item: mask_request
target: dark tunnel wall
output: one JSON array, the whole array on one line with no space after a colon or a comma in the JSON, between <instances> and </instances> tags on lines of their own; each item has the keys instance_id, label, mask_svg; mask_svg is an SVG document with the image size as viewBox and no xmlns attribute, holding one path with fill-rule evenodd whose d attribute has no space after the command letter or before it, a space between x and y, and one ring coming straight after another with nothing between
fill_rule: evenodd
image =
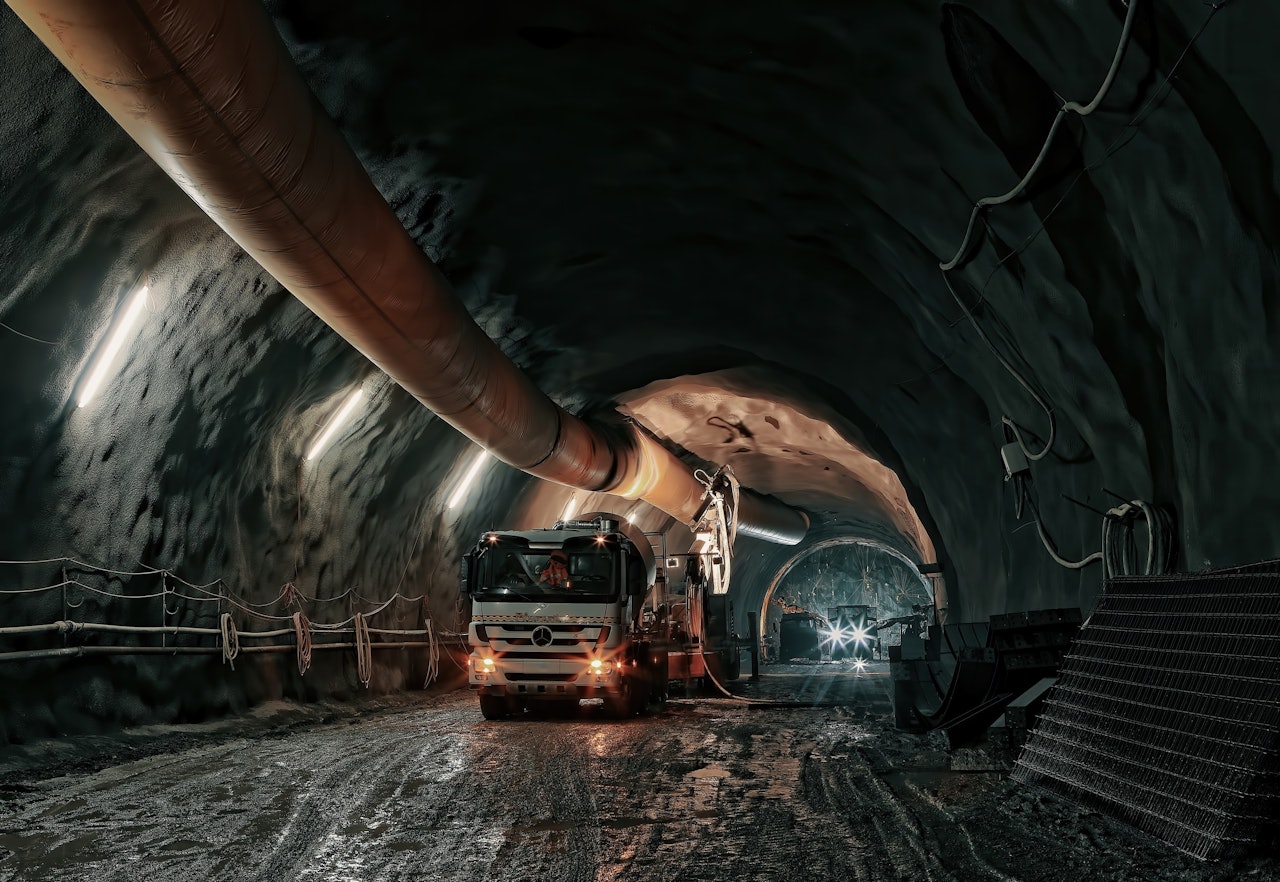
<instances>
[{"instance_id":1,"label":"dark tunnel wall","mask_svg":"<svg viewBox=\"0 0 1280 882\"><path fill-rule=\"evenodd\" d=\"M974 198L1006 191L1024 171L1053 94L1087 100L1103 79L1126 9L1120 2L812 3L780 8L649 3L605 7L570 3L273 3L294 57L412 234L440 264L482 323L552 396L574 409L599 406L654 380L722 367L706 354L742 352L814 384L833 411L867 421L862 430L898 469L944 557L952 619L972 619L1011 609L1093 604L1100 569L1066 570L1050 561L999 464L1005 414L1041 445L1047 417L977 337L936 270L958 245ZM264 604L293 576L301 450L348 387L374 373L219 233L100 111L6 8L0 14L0 47L11 77L0 94L0 327L5 371L0 371L0 557L11 560L79 555L120 568L165 567L198 584L218 578ZM951 278L978 322L1052 407L1059 431L1051 455L1031 467L1042 519L1066 557L1099 549L1102 518L1063 497L1107 509L1113 492L1173 507L1183 570L1274 557L1280 528L1277 482L1277 185L1273 158L1280 134L1268 40L1280 24L1276 4L1227 4L1220 12L1192 1L1140 5L1133 40L1111 95L1088 120L1072 119L1031 197L988 212L970 264ZM431 616L452 624L454 549L480 526L503 519L525 480L504 470L488 476L483 498L454 518L442 503L470 448L396 389L383 387L353 430L303 473L299 585L309 596L429 592ZM163 674L147 661L32 673L8 664L0 676L34 685L2 713L10 738L141 719L191 717L276 695L350 692L350 665L297 678L284 664L255 684L193 663ZM135 275L148 269L157 296L118 376L90 407L76 411L71 390ZM744 546L745 592L791 552ZM11 622L60 617L60 605L5 597ZM1 572L5 585L55 582L56 566L40 574ZM375 682L386 689L411 680L405 666ZM833 501L834 522L855 528L859 517Z\"/></svg>"},{"instance_id":2,"label":"dark tunnel wall","mask_svg":"<svg viewBox=\"0 0 1280 882\"><path fill-rule=\"evenodd\" d=\"M397 600L369 622L381 628L458 628L455 548L500 515L525 477L503 466L486 469L465 505L450 513L443 506L476 448L375 371L226 238L83 93L7 9L1 18L4 54L29 80L0 94L0 140L12 149L0 175L0 286L4 291L3 448L0 452L0 560L20 562L68 556L119 571L170 570L169 616L161 617L158 575L110 578L73 564L0 565L0 589L29 590L58 583L66 572L87 587L5 596L5 626L36 624L65 619L137 626L217 627L217 613L232 608L241 631L274 629L298 607L317 624L376 609L396 594L421 600ZM196 719L274 698L352 695L359 687L353 653L315 653L315 668L300 677L291 656L241 657L233 671L216 657L120 657L4 663L0 740L23 740L134 723ZM497 337L521 332L505 300L489 293L484 257L451 261L450 219L467 200L458 182L433 174L424 158L403 156L373 174L418 240L450 269L478 318ZM150 282L150 296L135 338L95 400L77 409L75 390L140 273ZM360 413L315 462L302 462L310 441L357 383L367 392ZM426 671L423 657L377 653L373 691L421 687ZM203 594L178 579L234 596L242 606L202 603ZM70 644L159 643L152 637L77 637ZM62 648L64 638L27 638L5 649ZM279 601L285 583L296 584L300 605Z\"/></svg>"}]
</instances>

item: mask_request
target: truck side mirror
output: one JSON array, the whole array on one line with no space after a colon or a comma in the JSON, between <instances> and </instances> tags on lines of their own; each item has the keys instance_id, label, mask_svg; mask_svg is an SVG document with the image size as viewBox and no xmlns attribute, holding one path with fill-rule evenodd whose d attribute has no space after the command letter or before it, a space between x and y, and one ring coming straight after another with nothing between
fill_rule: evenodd
<instances>
[{"instance_id":1,"label":"truck side mirror","mask_svg":"<svg viewBox=\"0 0 1280 882\"><path fill-rule=\"evenodd\" d=\"M465 595L470 593L471 583L471 554L465 554L461 557L460 566L460 593Z\"/></svg>"}]
</instances>

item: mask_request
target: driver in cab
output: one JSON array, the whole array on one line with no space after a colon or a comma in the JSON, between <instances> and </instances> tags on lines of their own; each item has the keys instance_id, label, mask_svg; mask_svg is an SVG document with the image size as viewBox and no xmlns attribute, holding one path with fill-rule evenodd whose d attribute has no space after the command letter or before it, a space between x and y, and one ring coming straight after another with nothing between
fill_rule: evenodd
<instances>
[{"instance_id":1,"label":"driver in cab","mask_svg":"<svg viewBox=\"0 0 1280 882\"><path fill-rule=\"evenodd\" d=\"M540 582L554 588L568 587L569 583L568 558L567 553L562 549L557 549L551 553L549 561L547 565L540 575Z\"/></svg>"}]
</instances>

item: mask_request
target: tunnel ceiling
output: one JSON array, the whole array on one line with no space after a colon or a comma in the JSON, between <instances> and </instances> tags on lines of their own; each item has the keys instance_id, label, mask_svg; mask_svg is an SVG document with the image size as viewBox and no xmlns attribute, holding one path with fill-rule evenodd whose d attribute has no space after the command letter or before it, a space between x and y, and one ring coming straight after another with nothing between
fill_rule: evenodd
<instances>
[{"instance_id":1,"label":"tunnel ceiling","mask_svg":"<svg viewBox=\"0 0 1280 882\"><path fill-rule=\"evenodd\" d=\"M1142 2L1112 90L1089 118L1069 117L1025 196L983 214L949 292L937 265L958 250L975 200L1009 190L1033 163L1062 99L1090 100L1108 70L1127 10L1119 0L744 4L416 3L299 1L268 4L300 68L414 238L441 266L481 324L549 394L575 411L623 408L692 456L733 461L749 483L834 521L875 520L936 548L964 614L1092 602L1100 574L1054 566L1003 478L1004 415L1038 448L1056 421L1053 451L1031 467L1040 514L1063 555L1080 558L1100 544L1098 508L1139 497L1174 509L1181 567L1194 568L1272 557L1277 548L1275 384L1279 207L1273 157L1280 134L1268 40L1280 25L1276 4ZM408 571L412 550L453 535L439 513L467 446L392 388L337 449L314 497L322 518L299 528L293 471L299 449L350 384L369 380L373 370L251 263L144 157L6 8L0 26L9 75L0 107L0 315L5 355L0 493L10 556L97 551L102 559L166 558L205 571L288 571L299 530L315 567L351 576L376 557L378 573ZM75 411L70 392L131 280L146 268L158 293L151 324L93 414ZM495 473L480 479L485 519L509 506L524 484ZM975 323L1046 407L1002 366ZM818 432L836 425L841 446Z\"/></svg>"},{"instance_id":2,"label":"tunnel ceiling","mask_svg":"<svg viewBox=\"0 0 1280 882\"><path fill-rule=\"evenodd\" d=\"M705 462L730 466L742 484L806 509L814 520L841 521L852 527L900 536L919 561L934 560L934 549L896 474L876 459L854 426L845 423L805 389L778 379L762 368L744 368L657 382L620 398L619 410L663 438L672 439ZM805 410L804 401L819 414Z\"/></svg>"}]
</instances>

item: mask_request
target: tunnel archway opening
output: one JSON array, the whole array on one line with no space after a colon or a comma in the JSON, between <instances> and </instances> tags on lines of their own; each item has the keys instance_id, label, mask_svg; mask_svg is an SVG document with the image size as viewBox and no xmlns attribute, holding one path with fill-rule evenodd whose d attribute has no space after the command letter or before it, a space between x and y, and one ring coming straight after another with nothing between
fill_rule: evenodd
<instances>
[{"instance_id":1,"label":"tunnel archway opening","mask_svg":"<svg viewBox=\"0 0 1280 882\"><path fill-rule=\"evenodd\" d=\"M849 616L852 608L862 608L861 617L868 622L906 617L925 608L936 608L944 590L940 578L921 575L916 562L884 542L865 537L847 536L824 540L810 545L788 559L769 582L759 612L761 635L772 657L785 661L790 657L783 649L804 648L803 656L813 661L857 655L841 651L831 637L830 622ZM899 629L889 628L882 634L869 633L867 645L882 656L888 646L900 641ZM812 630L818 646L809 647L807 633Z\"/></svg>"}]
</instances>

